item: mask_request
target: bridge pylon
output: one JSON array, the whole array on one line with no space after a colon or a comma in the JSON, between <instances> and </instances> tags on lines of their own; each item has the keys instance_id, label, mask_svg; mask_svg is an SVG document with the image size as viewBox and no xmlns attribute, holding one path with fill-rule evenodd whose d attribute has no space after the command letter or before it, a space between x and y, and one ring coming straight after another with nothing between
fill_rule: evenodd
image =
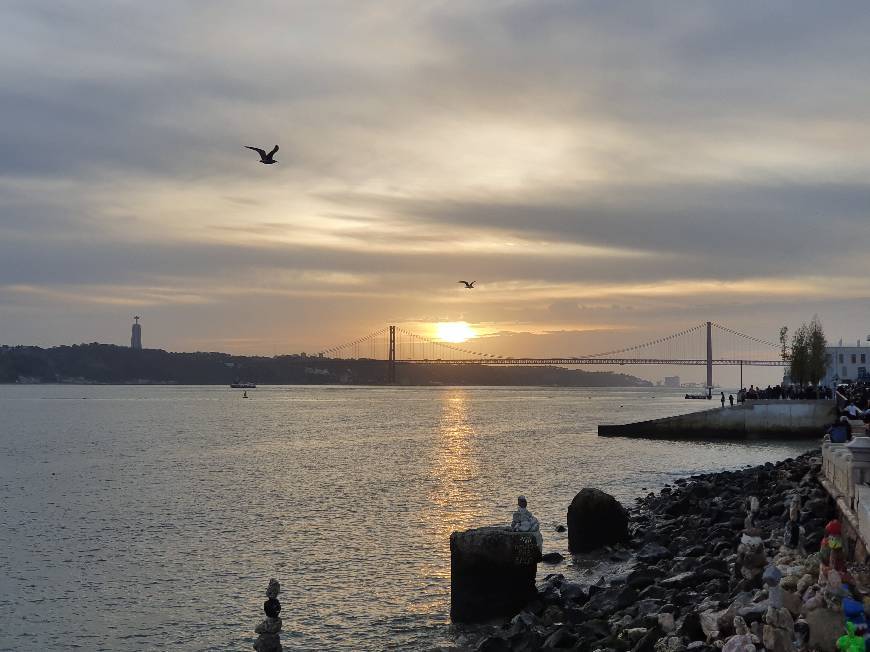
<instances>
[{"instance_id":1,"label":"bridge pylon","mask_svg":"<svg viewBox=\"0 0 870 652\"><path fill-rule=\"evenodd\" d=\"M708 321L706 323L706 347L707 359L706 363L707 377L707 383L708 398L712 398L713 380L712 369L713 365L712 362L713 358L712 351L712 322Z\"/></svg>"},{"instance_id":2,"label":"bridge pylon","mask_svg":"<svg viewBox=\"0 0 870 652\"><path fill-rule=\"evenodd\" d=\"M396 327L392 324L389 328L388 368L388 384L396 384Z\"/></svg>"}]
</instances>

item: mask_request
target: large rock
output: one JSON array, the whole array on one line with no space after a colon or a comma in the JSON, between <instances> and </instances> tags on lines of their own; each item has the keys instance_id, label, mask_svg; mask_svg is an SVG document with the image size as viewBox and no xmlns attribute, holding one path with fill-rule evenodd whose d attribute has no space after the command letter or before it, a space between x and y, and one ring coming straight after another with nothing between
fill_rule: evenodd
<instances>
[{"instance_id":1,"label":"large rock","mask_svg":"<svg viewBox=\"0 0 870 652\"><path fill-rule=\"evenodd\" d=\"M509 617L519 613L528 602L536 597L535 579L537 564L542 557L533 532L515 532L503 527L484 527L460 532L453 532L450 537L451 559L451 618L458 622L479 622L498 617Z\"/></svg>"},{"instance_id":2,"label":"large rock","mask_svg":"<svg viewBox=\"0 0 870 652\"><path fill-rule=\"evenodd\" d=\"M595 488L584 488L573 499L567 513L569 548L572 553L588 552L607 545L629 541L628 522L628 514L624 507L612 496Z\"/></svg>"},{"instance_id":3,"label":"large rock","mask_svg":"<svg viewBox=\"0 0 870 652\"><path fill-rule=\"evenodd\" d=\"M836 640L845 633L844 618L842 612L824 608L812 610L806 617L810 633L809 645L810 649L817 650L821 652L836 652Z\"/></svg>"}]
</instances>

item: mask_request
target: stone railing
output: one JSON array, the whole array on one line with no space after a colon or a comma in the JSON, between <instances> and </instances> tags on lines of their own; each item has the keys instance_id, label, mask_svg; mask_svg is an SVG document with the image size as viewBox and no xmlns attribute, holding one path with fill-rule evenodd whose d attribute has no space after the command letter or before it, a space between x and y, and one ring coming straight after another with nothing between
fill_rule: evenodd
<instances>
[{"instance_id":1,"label":"stone railing","mask_svg":"<svg viewBox=\"0 0 870 652\"><path fill-rule=\"evenodd\" d=\"M822 445L822 471L824 476L834 488L838 495L842 497L852 511L856 512L860 497L857 488L870 483L870 439L865 432L862 424L853 427L854 438L850 442L843 444L833 444L826 438ZM866 497L868 508L870 508L870 493Z\"/></svg>"}]
</instances>

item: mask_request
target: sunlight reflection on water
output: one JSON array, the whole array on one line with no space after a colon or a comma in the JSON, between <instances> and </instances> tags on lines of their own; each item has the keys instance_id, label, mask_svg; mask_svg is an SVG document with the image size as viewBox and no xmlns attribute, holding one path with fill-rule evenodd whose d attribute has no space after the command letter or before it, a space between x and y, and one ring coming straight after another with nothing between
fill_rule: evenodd
<instances>
[{"instance_id":1,"label":"sunlight reflection on water","mask_svg":"<svg viewBox=\"0 0 870 652\"><path fill-rule=\"evenodd\" d=\"M518 493L525 493L545 535L545 550L566 550L567 535L554 532L574 494L583 486L597 486L626 502L681 475L785 458L807 447L782 443L680 443L596 438L595 425L690 411L706 406L661 389L264 387L249 392L250 399L220 387L0 386L0 649L180 649L249 650L269 576L281 578L285 650L350 650L419 649L449 641L449 533L456 529L509 521ZM595 574L579 565L556 569L583 581Z\"/></svg>"}]
</instances>

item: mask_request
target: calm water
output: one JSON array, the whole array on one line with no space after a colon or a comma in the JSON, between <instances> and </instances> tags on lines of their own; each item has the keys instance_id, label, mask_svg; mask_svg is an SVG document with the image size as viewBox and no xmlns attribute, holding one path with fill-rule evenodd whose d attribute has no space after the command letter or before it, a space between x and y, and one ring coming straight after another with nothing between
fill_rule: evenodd
<instances>
[{"instance_id":1,"label":"calm water","mask_svg":"<svg viewBox=\"0 0 870 652\"><path fill-rule=\"evenodd\" d=\"M682 475L785 458L807 448L796 444L696 444L596 438L596 424L668 415L710 407L710 402L685 401L679 392L647 389L271 387L249 391L250 398L222 387L0 386L0 650L250 650L268 578L275 575L282 583L285 650L421 649L453 640L449 625L449 533L455 529L509 520L517 494L525 493L545 532L545 550L566 550L567 537L551 531L563 519L572 496L584 486L598 486L626 502ZM581 574L582 570L562 566L561 572Z\"/></svg>"}]
</instances>

